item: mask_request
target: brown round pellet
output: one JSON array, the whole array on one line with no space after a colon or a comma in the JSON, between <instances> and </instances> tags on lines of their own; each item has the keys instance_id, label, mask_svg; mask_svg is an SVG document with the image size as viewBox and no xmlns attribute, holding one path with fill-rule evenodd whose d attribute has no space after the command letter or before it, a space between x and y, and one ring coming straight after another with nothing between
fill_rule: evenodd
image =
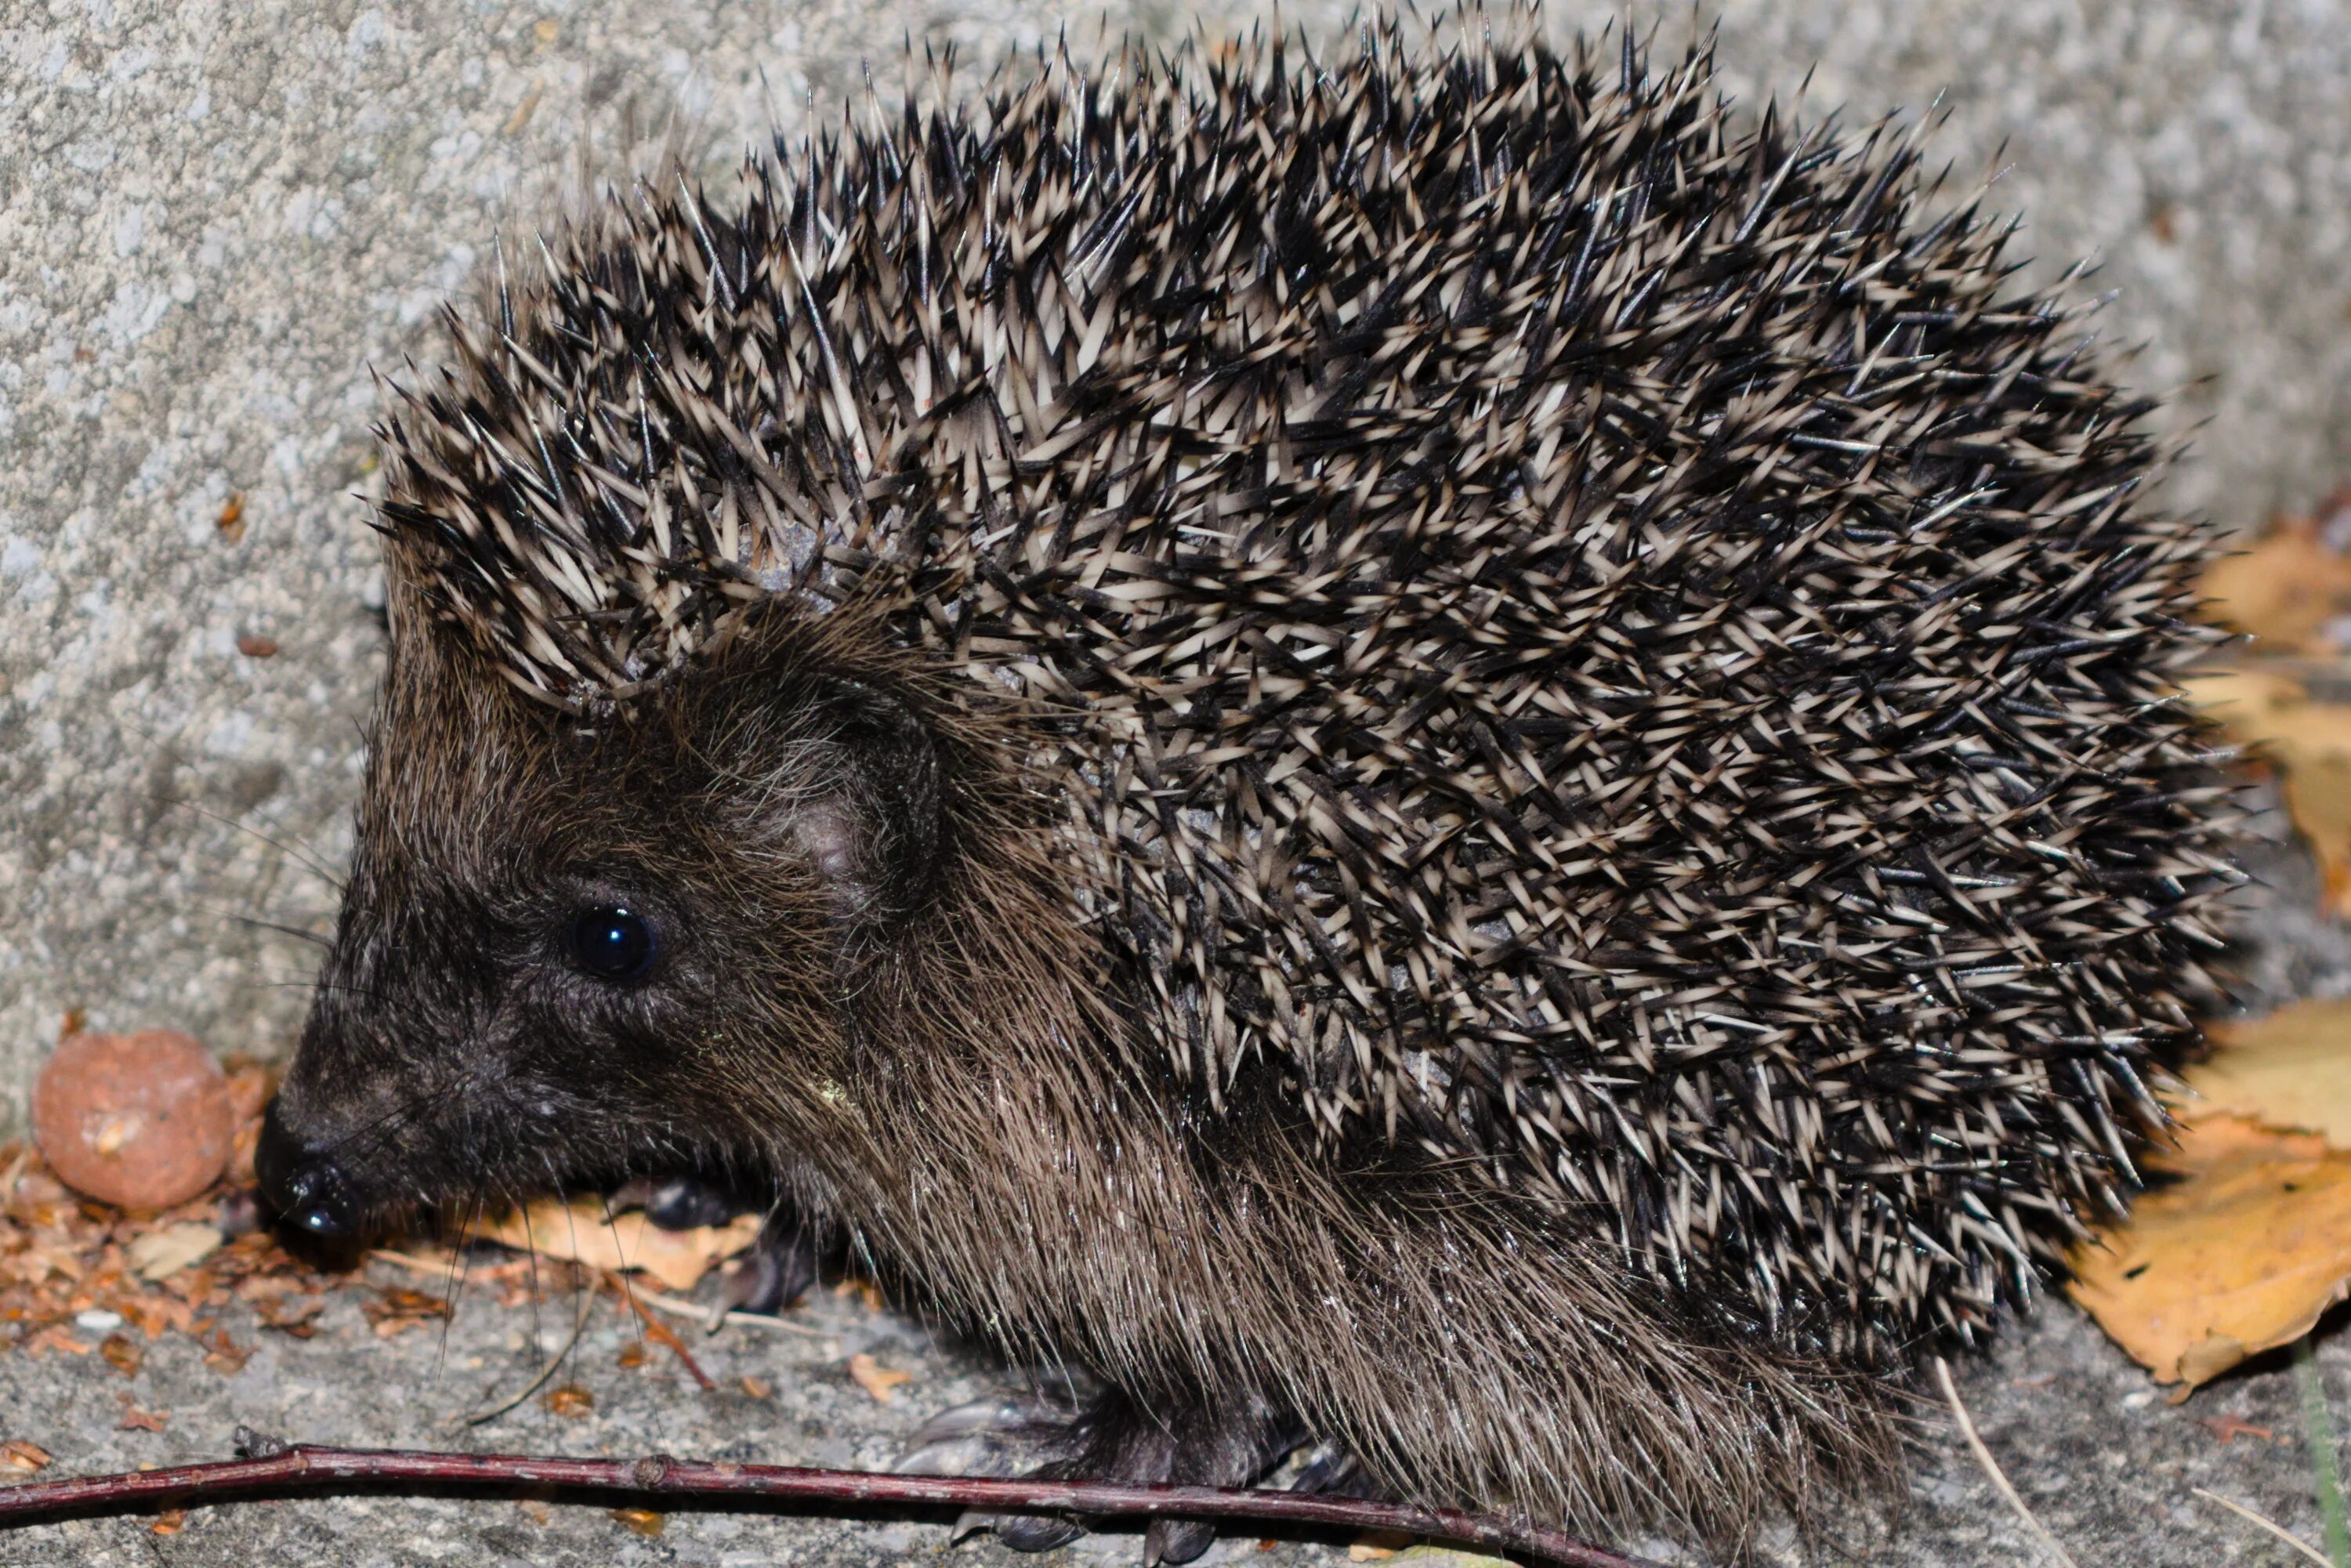
<instances>
[{"instance_id":1,"label":"brown round pellet","mask_svg":"<svg viewBox=\"0 0 2351 1568\"><path fill-rule=\"evenodd\" d=\"M62 1042L37 1080L32 1104L35 1138L57 1177L86 1197L135 1209L164 1209L199 1195L219 1176L230 1158L235 1115L225 1075L212 1057L194 1039L177 1031L150 1030L130 1035L78 1034Z\"/></svg>"}]
</instances>

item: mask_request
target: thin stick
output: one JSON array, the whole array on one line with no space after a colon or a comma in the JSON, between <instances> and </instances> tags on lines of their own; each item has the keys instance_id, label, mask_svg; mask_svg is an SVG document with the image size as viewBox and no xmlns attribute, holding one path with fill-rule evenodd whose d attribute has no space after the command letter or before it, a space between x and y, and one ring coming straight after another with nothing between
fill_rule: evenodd
<instances>
[{"instance_id":1,"label":"thin stick","mask_svg":"<svg viewBox=\"0 0 2351 1568\"><path fill-rule=\"evenodd\" d=\"M239 1442L254 1458L0 1487L0 1526L61 1515L113 1514L230 1500L409 1482L423 1488L497 1491L528 1489L625 1495L651 1504L714 1498L844 1505L852 1509L1010 1511L1100 1517L1240 1520L1426 1537L1528 1556L1562 1568L1660 1568L1654 1563L1583 1544L1525 1521L1339 1497L1279 1491L1026 1479L936 1477L686 1461L662 1455L626 1459L292 1446L239 1428Z\"/></svg>"},{"instance_id":2,"label":"thin stick","mask_svg":"<svg viewBox=\"0 0 2351 1568\"><path fill-rule=\"evenodd\" d=\"M2067 1568L2078 1568L2074 1560L2053 1535L2038 1521L2016 1491L1980 1437L1959 1396L1946 1360L1938 1355L1934 1358L1937 1377L1962 1437L1980 1466L2030 1532L2056 1562Z\"/></svg>"},{"instance_id":3,"label":"thin stick","mask_svg":"<svg viewBox=\"0 0 2351 1568\"><path fill-rule=\"evenodd\" d=\"M838 1338L837 1331L824 1330L770 1315L731 1310L723 1315L722 1322L758 1329L821 1338ZM657 1311L691 1319L701 1324L710 1317L708 1307L686 1299L653 1291L640 1285L632 1290L635 1300ZM416 1272L441 1275L446 1272L447 1263L383 1249L374 1249L366 1255L372 1260Z\"/></svg>"},{"instance_id":4,"label":"thin stick","mask_svg":"<svg viewBox=\"0 0 2351 1568\"><path fill-rule=\"evenodd\" d=\"M2271 1534L2324 1568L2334 1568L2328 1559L2314 1548L2253 1510L2199 1487L2190 1489L2193 1493L2232 1511Z\"/></svg>"},{"instance_id":5,"label":"thin stick","mask_svg":"<svg viewBox=\"0 0 2351 1568\"><path fill-rule=\"evenodd\" d=\"M838 1338L837 1332L821 1329L769 1315L731 1310L721 1315L720 1322L821 1338ZM698 1323L706 1323L711 1316L708 1307L686 1299L660 1293L639 1287L634 1293L638 1301L657 1311L693 1319Z\"/></svg>"}]
</instances>

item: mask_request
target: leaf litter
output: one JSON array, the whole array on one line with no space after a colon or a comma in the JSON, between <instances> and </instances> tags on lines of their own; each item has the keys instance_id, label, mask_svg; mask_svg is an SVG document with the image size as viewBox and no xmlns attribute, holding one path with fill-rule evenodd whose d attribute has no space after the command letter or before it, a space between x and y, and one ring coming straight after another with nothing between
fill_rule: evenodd
<instances>
[{"instance_id":1,"label":"leaf litter","mask_svg":"<svg viewBox=\"0 0 2351 1568\"><path fill-rule=\"evenodd\" d=\"M2128 1221L2102 1227L2073 1251L2070 1292L2124 1349L2174 1388L2175 1401L2256 1353L2301 1340L2331 1305L2351 1296L2351 1000L2294 1002L2262 1018L2210 1023L2208 1058L2185 1069L2172 1103L2178 1136L2147 1163L2162 1182L2136 1199ZM2206 618L2244 635L2225 659L2182 682L2189 700L2213 720L2251 767L2273 773L2283 806L2319 868L2324 915L2351 918L2351 490L2341 491L2310 517L2281 519L2247 549L2213 564L2202 581Z\"/></svg>"},{"instance_id":2,"label":"leaf litter","mask_svg":"<svg viewBox=\"0 0 2351 1568\"><path fill-rule=\"evenodd\" d=\"M156 1213L132 1214L78 1194L61 1183L31 1142L0 1144L0 1343L29 1355L87 1357L128 1378L138 1375L154 1342L173 1334L193 1343L211 1372L234 1376L257 1347L233 1338L223 1318L240 1303L261 1332L305 1341L318 1334L331 1301L350 1298L371 1333L383 1339L446 1322L459 1281L511 1311L584 1291L610 1293L643 1320L645 1342L667 1349L704 1388L716 1385L675 1333L647 1311L642 1297L677 1306L677 1299L628 1287L622 1276L637 1274L677 1293L692 1290L711 1270L749 1249L760 1228L758 1216L680 1232L664 1231L635 1208L612 1213L600 1198L549 1199L475 1222L421 1251L375 1251L368 1260L392 1264L408 1277L389 1283L364 1270L329 1270L288 1252L261 1223L253 1193L252 1152L275 1080L266 1065L231 1061L227 1069L238 1123L228 1172L200 1197ZM0 1473L30 1474L51 1462L40 1444L0 1432ZM162 1432L171 1413L145 1408L123 1392L120 1429ZM588 1390L569 1384L546 1397L562 1414L584 1414L594 1403ZM878 1291L853 1279L842 1288L876 1305ZM643 1348L626 1365L644 1364Z\"/></svg>"}]
</instances>

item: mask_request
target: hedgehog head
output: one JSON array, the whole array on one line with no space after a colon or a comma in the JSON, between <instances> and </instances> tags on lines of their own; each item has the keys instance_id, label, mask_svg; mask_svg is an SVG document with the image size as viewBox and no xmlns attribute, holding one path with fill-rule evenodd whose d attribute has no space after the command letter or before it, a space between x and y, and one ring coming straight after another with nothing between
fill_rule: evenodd
<instances>
[{"instance_id":1,"label":"hedgehog head","mask_svg":"<svg viewBox=\"0 0 2351 1568\"><path fill-rule=\"evenodd\" d=\"M481 652L429 622L412 588L395 594L392 655L350 878L317 1004L273 1115L262 1165L277 1201L308 1229L331 1236L364 1228L389 1210L606 1182L645 1170L766 1171L772 1145L821 1136L808 1122L850 1078L838 993L921 904L943 826L940 746L912 704L837 643L846 623L753 615L727 657L646 708L612 707L593 720L522 696Z\"/></svg>"}]
</instances>

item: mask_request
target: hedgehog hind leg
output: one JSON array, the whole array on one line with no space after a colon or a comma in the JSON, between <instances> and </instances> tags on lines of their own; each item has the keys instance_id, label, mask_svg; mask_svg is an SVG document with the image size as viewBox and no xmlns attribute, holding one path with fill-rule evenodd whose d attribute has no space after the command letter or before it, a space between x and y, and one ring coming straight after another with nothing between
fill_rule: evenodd
<instances>
[{"instance_id":1,"label":"hedgehog hind leg","mask_svg":"<svg viewBox=\"0 0 2351 1568\"><path fill-rule=\"evenodd\" d=\"M983 1401L946 1411L913 1435L896 1468L906 1473L1029 1476L1042 1479L1104 1480L1140 1485L1246 1486L1262 1479L1306 1439L1298 1425L1251 1396L1213 1402L1193 1400L1144 1402L1112 1388L1083 1404L1046 1398ZM1089 1521L1061 1516L973 1512L957 1521L957 1535L986 1527L1014 1550L1032 1552L1060 1547L1087 1531ZM1210 1521L1161 1518L1149 1521L1143 1544L1145 1568L1187 1563L1206 1551L1217 1533Z\"/></svg>"}]
</instances>

